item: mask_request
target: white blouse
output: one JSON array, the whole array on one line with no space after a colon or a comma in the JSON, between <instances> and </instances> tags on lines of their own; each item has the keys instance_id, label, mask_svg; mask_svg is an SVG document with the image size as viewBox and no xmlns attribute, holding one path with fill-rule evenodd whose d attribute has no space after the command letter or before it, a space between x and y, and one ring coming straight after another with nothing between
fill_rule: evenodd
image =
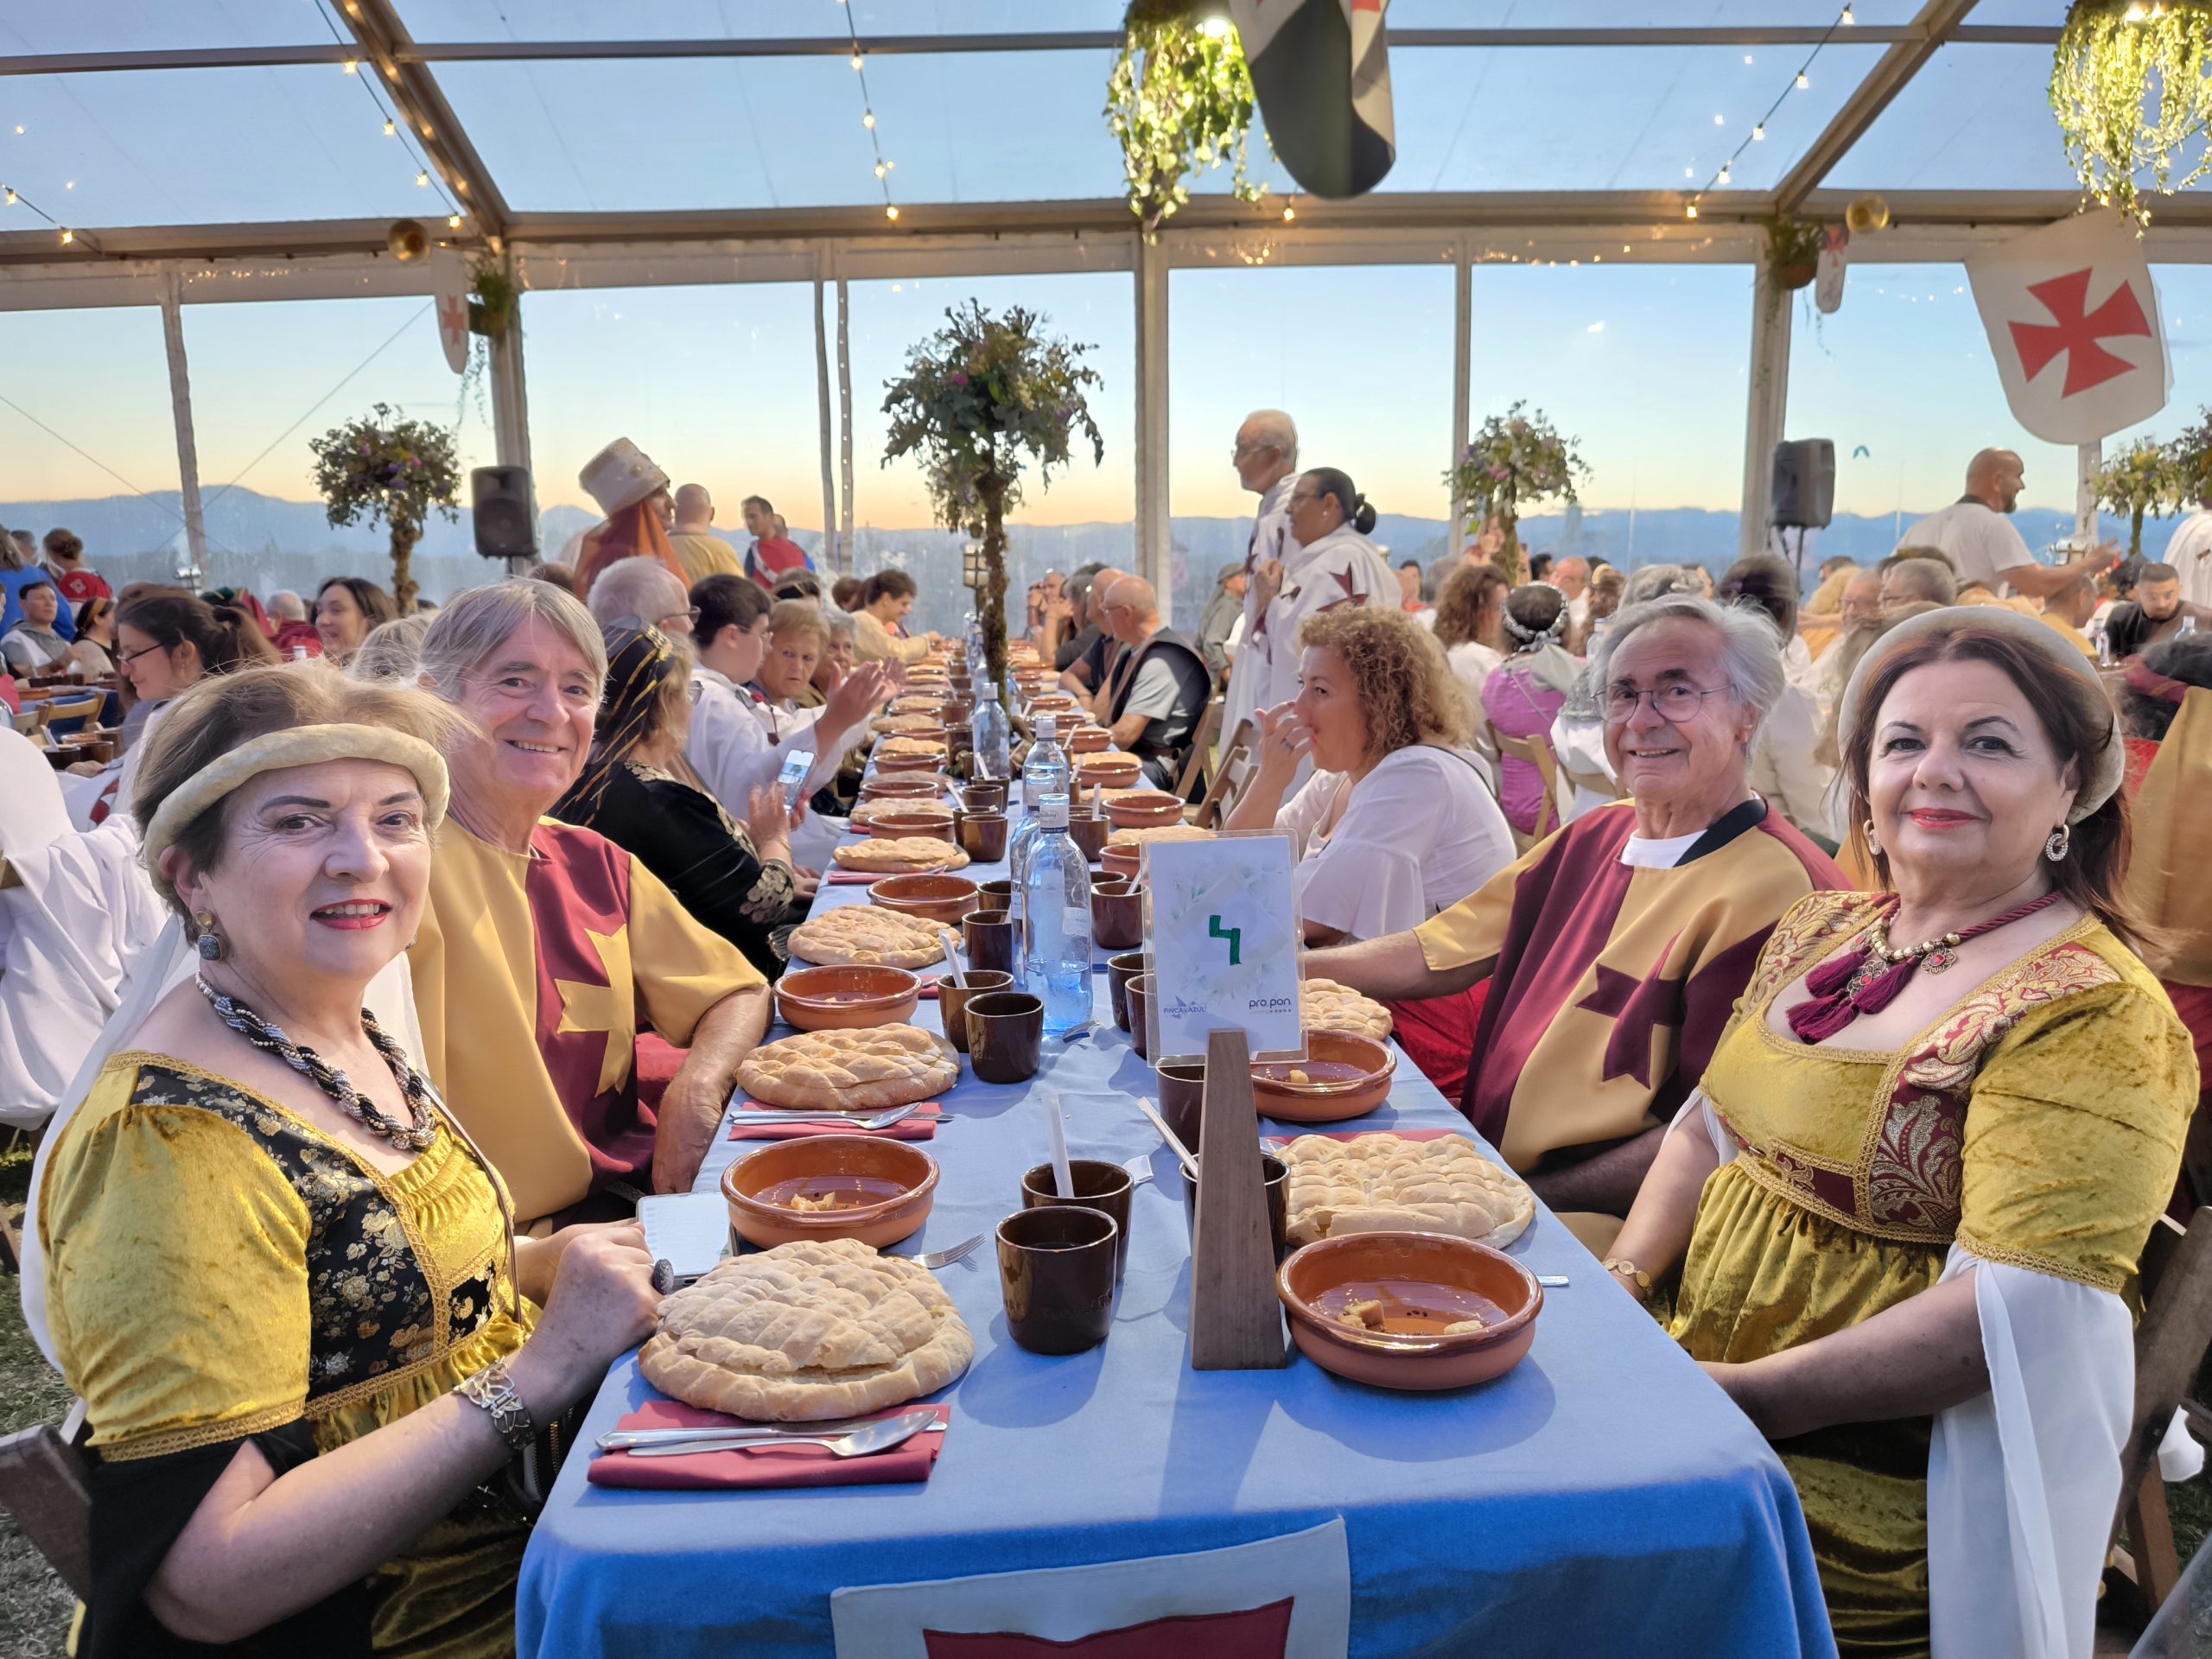
<instances>
[{"instance_id":1,"label":"white blouse","mask_svg":"<svg viewBox=\"0 0 2212 1659\"><path fill-rule=\"evenodd\" d=\"M1357 940L1410 930L1471 894L1516 857L1510 827L1475 759L1463 752L1416 745L1391 753L1357 784L1332 830L1321 832L1345 784L1345 773L1316 772L1276 814L1276 828L1290 831L1299 861L1294 876L1302 918Z\"/></svg>"}]
</instances>

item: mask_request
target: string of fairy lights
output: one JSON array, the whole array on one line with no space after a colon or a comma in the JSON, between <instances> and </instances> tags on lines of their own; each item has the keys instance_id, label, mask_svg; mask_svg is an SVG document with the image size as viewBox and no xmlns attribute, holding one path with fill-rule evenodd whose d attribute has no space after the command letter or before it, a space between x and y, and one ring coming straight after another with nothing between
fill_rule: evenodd
<instances>
[{"instance_id":1,"label":"string of fairy lights","mask_svg":"<svg viewBox=\"0 0 2212 1659\"><path fill-rule=\"evenodd\" d=\"M461 230L466 217L429 165L414 135L404 130L397 109L387 103L371 76L360 73L361 60L349 56L340 61L341 73L359 83L376 113L383 136L397 141L415 164L415 185L423 189L435 189L446 211L445 221L448 230ZM23 208L47 224L56 234L61 246L84 246L95 253L101 251L89 232L81 232L25 194L17 186L0 180L0 208ZM336 43L345 46L350 40L321 3L316 7ZM11 123L15 137L28 137L27 123ZM65 181L65 191L76 189L75 179Z\"/></svg>"},{"instance_id":2,"label":"string of fairy lights","mask_svg":"<svg viewBox=\"0 0 2212 1659\"><path fill-rule=\"evenodd\" d=\"M1856 21L1852 3L1847 3L1777 98L1701 188L1692 193L1685 209L1685 217L1694 220L1699 217L1699 202L1707 194L1730 182L1732 167L1751 144L1765 141L1766 127L1793 93L1810 90L1810 72L1820 54L1840 30L1854 27ZM1715 115L1715 124L1725 125L1725 117Z\"/></svg>"},{"instance_id":3,"label":"string of fairy lights","mask_svg":"<svg viewBox=\"0 0 2212 1659\"><path fill-rule=\"evenodd\" d=\"M886 219L894 223L900 219L900 210L893 197L888 176L896 164L887 159L868 81L865 53L848 0L838 0L846 19L851 48L850 67L857 76L863 108L862 124L869 134L874 154L874 173L882 189Z\"/></svg>"}]
</instances>

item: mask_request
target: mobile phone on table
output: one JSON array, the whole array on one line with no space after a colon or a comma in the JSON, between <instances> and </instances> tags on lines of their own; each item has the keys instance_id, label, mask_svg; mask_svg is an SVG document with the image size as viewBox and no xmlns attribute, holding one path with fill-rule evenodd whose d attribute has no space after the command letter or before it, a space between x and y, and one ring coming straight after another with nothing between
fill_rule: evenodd
<instances>
[{"instance_id":1,"label":"mobile phone on table","mask_svg":"<svg viewBox=\"0 0 2212 1659\"><path fill-rule=\"evenodd\" d=\"M789 753L779 772L777 781L783 792L787 811L795 810L798 791L811 770L816 758L814 752L795 751Z\"/></svg>"}]
</instances>

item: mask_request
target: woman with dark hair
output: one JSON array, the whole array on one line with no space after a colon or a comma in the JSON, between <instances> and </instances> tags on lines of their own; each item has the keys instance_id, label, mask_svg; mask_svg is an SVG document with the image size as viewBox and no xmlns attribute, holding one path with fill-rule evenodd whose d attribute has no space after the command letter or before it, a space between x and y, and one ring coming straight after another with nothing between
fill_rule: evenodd
<instances>
[{"instance_id":1,"label":"woman with dark hair","mask_svg":"<svg viewBox=\"0 0 2212 1659\"><path fill-rule=\"evenodd\" d=\"M121 604L115 623L117 665L134 698L118 735L123 753L114 781L102 791L103 805L94 809L95 822L105 817L107 803L128 808L144 741L170 702L207 676L223 674L238 667L277 660L274 648L247 613L232 607L211 607L194 595L156 588Z\"/></svg>"},{"instance_id":2,"label":"woman with dark hair","mask_svg":"<svg viewBox=\"0 0 2212 1659\"><path fill-rule=\"evenodd\" d=\"M552 816L604 836L629 852L664 881L693 918L735 945L766 976L781 972L789 929L804 918L805 900L798 898L788 836L804 814L804 796L787 812L781 789L772 780L753 789L745 824L736 823L706 791L683 756L690 712L691 648L651 628L617 625L606 632L610 665L589 759L582 775L553 808Z\"/></svg>"},{"instance_id":3,"label":"woman with dark hair","mask_svg":"<svg viewBox=\"0 0 2212 1659\"><path fill-rule=\"evenodd\" d=\"M382 588L361 577L339 576L327 579L316 592L315 622L323 646L323 654L341 666L349 662L369 632L382 623L395 620L398 613L393 600Z\"/></svg>"},{"instance_id":4,"label":"woman with dark hair","mask_svg":"<svg viewBox=\"0 0 2212 1659\"><path fill-rule=\"evenodd\" d=\"M100 679L117 672L114 657L116 603L111 598L96 596L86 600L78 608L75 621L75 637L71 653L85 678Z\"/></svg>"},{"instance_id":5,"label":"woman with dark hair","mask_svg":"<svg viewBox=\"0 0 2212 1659\"><path fill-rule=\"evenodd\" d=\"M1299 475L1284 505L1295 547L1283 557L1262 559L1253 567L1250 594L1253 630L1240 647L1240 660L1250 658L1254 666L1236 675L1226 723L1231 731L1248 712L1255 725L1266 711L1299 696L1301 630L1307 618L1345 604L1399 609L1402 600L1395 574L1366 534L1376 524L1376 511L1344 472L1332 468L1316 468ZM1303 761L1292 785L1302 783L1311 763Z\"/></svg>"},{"instance_id":6,"label":"woman with dark hair","mask_svg":"<svg viewBox=\"0 0 2212 1659\"><path fill-rule=\"evenodd\" d=\"M863 662L887 661L909 664L926 657L938 643L937 634L909 635L905 621L919 591L912 575L899 569L886 569L868 578L861 590L861 602L855 613L858 657Z\"/></svg>"},{"instance_id":7,"label":"woman with dark hair","mask_svg":"<svg viewBox=\"0 0 2212 1659\"><path fill-rule=\"evenodd\" d=\"M2131 1294L2142 1243L2171 1195L2198 1081L2188 1034L2130 944L2135 924L2122 891L2131 840L2120 732L2092 663L2035 617L1950 607L1898 626L1861 660L1844 693L1841 723L1855 842L1875 861L1884 892L1815 893L1780 919L1691 1101L1667 1135L1605 1266L1635 1298L1680 1268L1669 1331L1771 1440L1795 1478L1841 1653L1982 1652L2053 1658L2088 1651L2133 1394Z\"/></svg>"},{"instance_id":8,"label":"woman with dark hair","mask_svg":"<svg viewBox=\"0 0 2212 1659\"><path fill-rule=\"evenodd\" d=\"M1559 589L1537 582L1513 589L1506 598L1503 626L1513 647L1508 658L1485 679L1480 704L1491 727L1503 735L1546 741L1552 725L1575 684L1581 666L1561 645L1570 623L1567 601ZM1523 837L1540 838L1558 828L1561 821L1557 801L1547 799L1543 778L1535 765L1508 755L1501 760L1500 798L1510 826Z\"/></svg>"}]
</instances>

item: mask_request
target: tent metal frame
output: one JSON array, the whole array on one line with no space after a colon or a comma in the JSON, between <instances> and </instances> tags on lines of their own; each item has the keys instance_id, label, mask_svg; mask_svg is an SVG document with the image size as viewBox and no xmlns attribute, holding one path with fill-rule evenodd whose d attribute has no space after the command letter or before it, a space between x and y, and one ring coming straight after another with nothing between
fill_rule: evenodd
<instances>
[{"instance_id":1,"label":"tent metal frame","mask_svg":"<svg viewBox=\"0 0 2212 1659\"><path fill-rule=\"evenodd\" d=\"M523 289L807 281L814 283L825 544L841 569L852 561L851 386L847 340L849 282L884 277L1128 271L1135 305L1138 445L1134 518L1140 569L1168 594L1168 302L1173 270L1235 265L1450 264L1455 271L1452 457L1469 436L1474 372L1471 270L1489 263L1716 263L1753 265L1742 525L1745 550L1766 545L1767 457L1784 430L1791 311L1758 268L1767 215L1840 219L1849 194L1824 188L1825 178L1944 45L2054 45L2056 28L1969 23L1974 0L1925 0L1909 22L1839 31L1835 42L1886 49L1771 191L1725 189L1692 198L1678 191L1380 194L1343 203L1300 199L1294 228L1274 210L1211 195L1195 199L1148 245L1120 199L902 206L895 226L875 207L649 212L534 212L512 209L435 79L437 64L846 56L844 38L417 42L389 0L335 0L353 42L0 56L0 77L325 65L356 60L375 75L467 219L453 247L502 260ZM180 308L188 303L432 294L442 280L436 262L401 265L386 250L389 219L86 229L65 249L48 232L0 233L0 311L157 303L164 316L188 527L195 551L203 545ZM2077 208L2073 192L1887 192L1894 226L1877 244L1884 263L1947 262ZM1830 33L1825 27L1743 26L1394 29L1393 44L1410 48L1750 48L1810 46ZM1112 50L1116 31L889 35L864 42L868 55ZM529 464L524 353L519 327L493 353L490 374L499 459ZM2212 263L2212 195L2164 200L2146 239L2157 263ZM835 393L825 305L836 303Z\"/></svg>"}]
</instances>

